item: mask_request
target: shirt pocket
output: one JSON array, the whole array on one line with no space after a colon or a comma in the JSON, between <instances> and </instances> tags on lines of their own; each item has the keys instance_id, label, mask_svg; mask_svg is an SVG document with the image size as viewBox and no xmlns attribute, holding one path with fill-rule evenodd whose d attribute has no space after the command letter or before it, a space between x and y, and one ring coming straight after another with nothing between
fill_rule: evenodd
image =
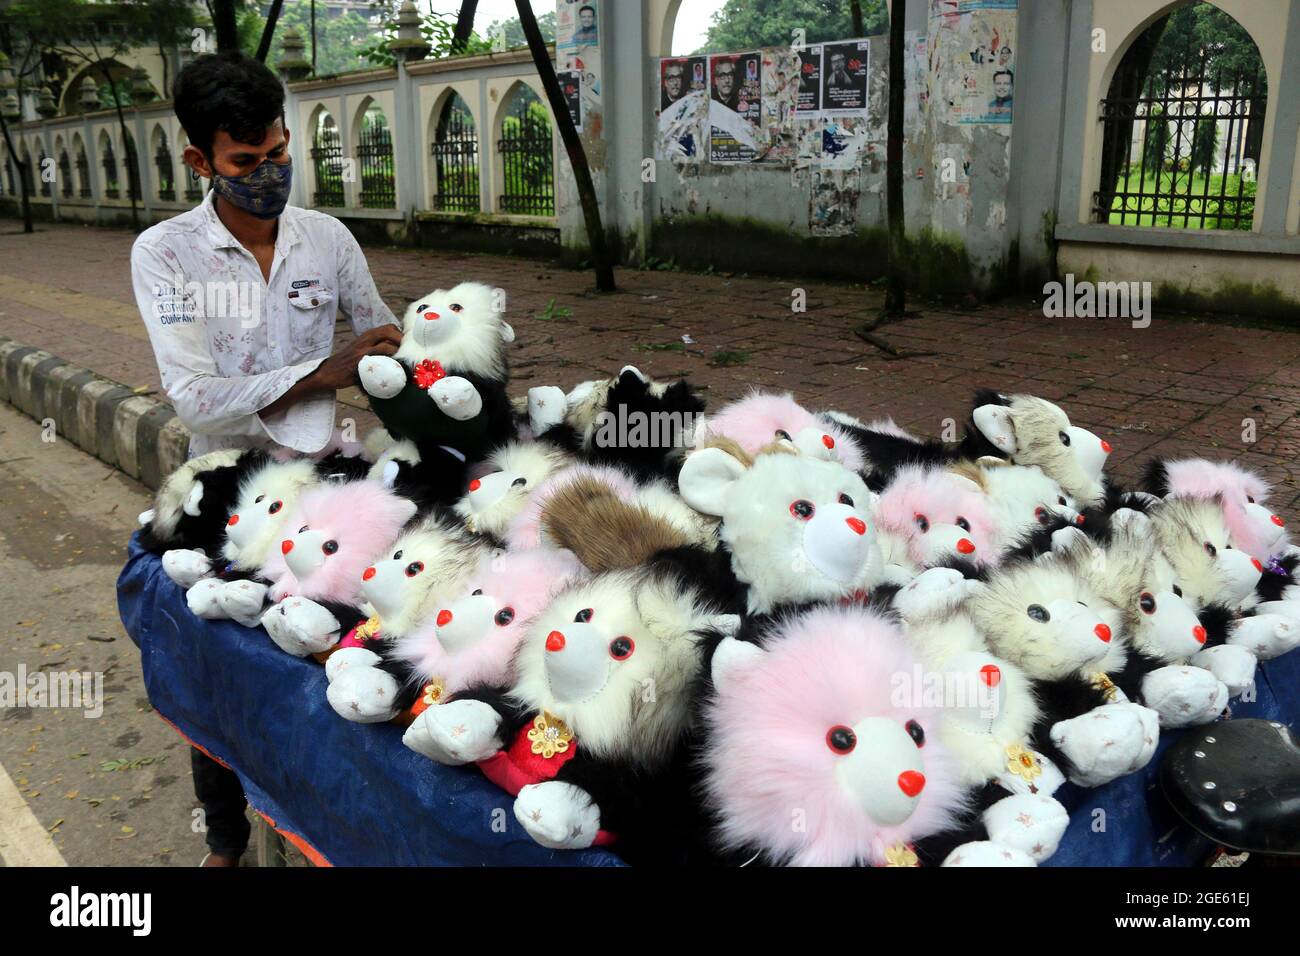
<instances>
[{"instance_id":1,"label":"shirt pocket","mask_svg":"<svg viewBox=\"0 0 1300 956\"><path fill-rule=\"evenodd\" d=\"M297 290L297 294L288 299L289 304L288 315L291 328L291 339L296 350L305 353L311 353L330 346L333 339L337 311L335 303L336 298L333 289L317 288Z\"/></svg>"}]
</instances>

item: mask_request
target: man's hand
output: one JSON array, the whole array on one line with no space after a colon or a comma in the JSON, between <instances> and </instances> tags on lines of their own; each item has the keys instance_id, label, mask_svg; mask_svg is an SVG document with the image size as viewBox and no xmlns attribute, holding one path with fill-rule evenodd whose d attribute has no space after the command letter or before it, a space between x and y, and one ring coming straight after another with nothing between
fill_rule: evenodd
<instances>
[{"instance_id":1,"label":"man's hand","mask_svg":"<svg viewBox=\"0 0 1300 956\"><path fill-rule=\"evenodd\" d=\"M323 392L333 392L359 383L357 370L360 360L367 355L394 356L401 342L401 331L396 325L388 324L367 331L346 344L342 351L337 352L323 362L313 372L297 382L286 392L259 412L263 416L274 415L311 396Z\"/></svg>"},{"instance_id":2,"label":"man's hand","mask_svg":"<svg viewBox=\"0 0 1300 956\"><path fill-rule=\"evenodd\" d=\"M318 389L331 391L359 384L357 370L360 360L367 355L393 356L401 345L401 331L394 325L389 324L366 331L326 360L308 377Z\"/></svg>"}]
</instances>

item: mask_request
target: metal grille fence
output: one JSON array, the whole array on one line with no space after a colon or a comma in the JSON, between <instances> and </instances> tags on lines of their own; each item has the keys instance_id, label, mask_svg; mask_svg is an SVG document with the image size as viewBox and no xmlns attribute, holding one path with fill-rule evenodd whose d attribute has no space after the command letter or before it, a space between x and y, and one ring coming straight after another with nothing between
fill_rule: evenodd
<instances>
[{"instance_id":1,"label":"metal grille fence","mask_svg":"<svg viewBox=\"0 0 1300 956\"><path fill-rule=\"evenodd\" d=\"M111 142L106 141L101 161L104 169L105 179L105 187L104 194L106 198L117 199L120 195L116 157Z\"/></svg>"},{"instance_id":2,"label":"metal grille fence","mask_svg":"<svg viewBox=\"0 0 1300 956\"><path fill-rule=\"evenodd\" d=\"M551 126L548 113L531 90L520 87L508 113L503 119L498 149L502 156L503 188L499 201L501 212L517 214L550 216L555 214L554 179Z\"/></svg>"},{"instance_id":3,"label":"metal grille fence","mask_svg":"<svg viewBox=\"0 0 1300 956\"><path fill-rule=\"evenodd\" d=\"M89 169L89 161L83 148L79 148L76 163L78 187L78 194L80 198L91 198L92 194Z\"/></svg>"},{"instance_id":4,"label":"metal grille fence","mask_svg":"<svg viewBox=\"0 0 1300 956\"><path fill-rule=\"evenodd\" d=\"M366 112L359 134L357 152L361 180L360 203L363 208L394 208L396 200L392 139L391 133L379 111Z\"/></svg>"},{"instance_id":5,"label":"metal grille fence","mask_svg":"<svg viewBox=\"0 0 1300 956\"><path fill-rule=\"evenodd\" d=\"M58 162L59 176L61 191L61 195L65 198L70 198L73 194L73 183L71 173L71 162L68 153L66 151L61 152Z\"/></svg>"},{"instance_id":6,"label":"metal grille fence","mask_svg":"<svg viewBox=\"0 0 1300 956\"><path fill-rule=\"evenodd\" d=\"M435 167L436 185L433 203L436 210L459 212L477 212L481 210L477 131L471 114L458 95L453 95L444 108L438 123L435 140L430 148Z\"/></svg>"},{"instance_id":7,"label":"metal grille fence","mask_svg":"<svg viewBox=\"0 0 1300 956\"><path fill-rule=\"evenodd\" d=\"M39 154L37 165L38 174L40 178L40 196L48 198L51 196L51 186L50 177L46 174L47 162L47 158L42 149Z\"/></svg>"},{"instance_id":8,"label":"metal grille fence","mask_svg":"<svg viewBox=\"0 0 1300 956\"><path fill-rule=\"evenodd\" d=\"M172 157L165 134L159 138L159 146L154 158L156 167L158 171L158 199L166 201L175 201L175 187Z\"/></svg>"},{"instance_id":9,"label":"metal grille fence","mask_svg":"<svg viewBox=\"0 0 1300 956\"><path fill-rule=\"evenodd\" d=\"M337 128L321 124L317 129L311 154L315 172L316 187L314 195L314 205L320 207L342 207L345 201L342 174L342 148Z\"/></svg>"}]
</instances>

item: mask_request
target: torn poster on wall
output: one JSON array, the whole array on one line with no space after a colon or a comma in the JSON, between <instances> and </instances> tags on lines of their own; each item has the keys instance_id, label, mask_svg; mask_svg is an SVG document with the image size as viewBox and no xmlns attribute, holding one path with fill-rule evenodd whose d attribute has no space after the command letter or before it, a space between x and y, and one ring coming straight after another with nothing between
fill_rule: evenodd
<instances>
[{"instance_id":1,"label":"torn poster on wall","mask_svg":"<svg viewBox=\"0 0 1300 956\"><path fill-rule=\"evenodd\" d=\"M711 85L709 162L716 164L748 163L754 160L760 152L761 92L761 54L757 51L741 54L724 54L711 56L709 62Z\"/></svg>"},{"instance_id":2,"label":"torn poster on wall","mask_svg":"<svg viewBox=\"0 0 1300 956\"><path fill-rule=\"evenodd\" d=\"M1017 0L931 0L929 27L931 88L939 91L941 122L963 125L1011 126L1013 110L1017 16Z\"/></svg>"},{"instance_id":3,"label":"torn poster on wall","mask_svg":"<svg viewBox=\"0 0 1300 956\"><path fill-rule=\"evenodd\" d=\"M766 137L756 161L763 163L782 166L789 166L797 154L797 140L794 122L797 112L801 81L801 59L797 52L791 49L763 50L761 67L762 83L762 129Z\"/></svg>"},{"instance_id":4,"label":"torn poster on wall","mask_svg":"<svg viewBox=\"0 0 1300 956\"><path fill-rule=\"evenodd\" d=\"M666 58L660 60L660 109L664 111L688 94L707 90L708 86L705 56Z\"/></svg>"},{"instance_id":5,"label":"torn poster on wall","mask_svg":"<svg viewBox=\"0 0 1300 956\"><path fill-rule=\"evenodd\" d=\"M819 115L821 110L822 54L822 45L807 46L799 50L800 68L800 85L797 98L797 110L799 114Z\"/></svg>"},{"instance_id":6,"label":"torn poster on wall","mask_svg":"<svg viewBox=\"0 0 1300 956\"><path fill-rule=\"evenodd\" d=\"M710 100L706 90L689 92L659 114L655 158L670 161L677 165L696 164L702 161L703 146L701 138L705 123L709 114Z\"/></svg>"},{"instance_id":7,"label":"torn poster on wall","mask_svg":"<svg viewBox=\"0 0 1300 956\"><path fill-rule=\"evenodd\" d=\"M866 39L823 44L822 81L821 97L823 113L828 116L849 115L865 115L867 110L867 91L869 71L870 45Z\"/></svg>"},{"instance_id":8,"label":"torn poster on wall","mask_svg":"<svg viewBox=\"0 0 1300 956\"><path fill-rule=\"evenodd\" d=\"M861 189L861 171L857 169L849 170L814 168L812 172L810 207L810 231L812 235L825 237L851 235L856 230Z\"/></svg>"},{"instance_id":9,"label":"torn poster on wall","mask_svg":"<svg viewBox=\"0 0 1300 956\"><path fill-rule=\"evenodd\" d=\"M562 0L556 7L556 24L557 50L564 52L575 51L584 46L594 46L599 44L599 27L597 21L597 4L593 2L579 2L579 0Z\"/></svg>"},{"instance_id":10,"label":"torn poster on wall","mask_svg":"<svg viewBox=\"0 0 1300 956\"><path fill-rule=\"evenodd\" d=\"M577 131L582 132L582 101L581 97L582 85L582 72L577 70L557 72L557 78L571 118Z\"/></svg>"}]
</instances>

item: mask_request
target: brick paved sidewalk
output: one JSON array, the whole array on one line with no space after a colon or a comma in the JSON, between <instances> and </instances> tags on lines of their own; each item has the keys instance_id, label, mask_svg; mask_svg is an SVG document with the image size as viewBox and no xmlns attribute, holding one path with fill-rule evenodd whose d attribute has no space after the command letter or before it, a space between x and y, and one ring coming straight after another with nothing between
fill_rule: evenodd
<instances>
[{"instance_id":1,"label":"brick paved sidewalk","mask_svg":"<svg viewBox=\"0 0 1300 956\"><path fill-rule=\"evenodd\" d=\"M947 416L962 420L975 387L1028 391L1061 403L1074 421L1103 435L1116 447L1110 465L1119 477L1132 480L1149 456L1192 453L1236 458L1278 484L1274 506L1294 516L1300 493L1300 417L1300 334L1157 315L1149 329L1133 330L1125 320L1048 319L1029 301L960 311L932 308L881 333L896 346L933 353L899 361L854 338L850 330L881 301L877 291L830 282L619 270L619 294L596 296L590 275L527 259L422 250L367 248L380 291L398 313L410 299L437 287L472 278L502 287L511 295L508 315L519 336L513 355L514 392L538 384L570 385L631 363L658 377L685 375L708 388L715 406L753 386L789 390L810 406L835 408L863 417L887 414L905 426L933 436ZM14 220L0 219L0 334L39 347L129 386L158 389L157 371L131 294L128 257L133 235L123 230L43 224L34 236L22 236ZM807 290L807 312L791 312L794 287ZM356 389L340 395L349 406L366 407ZM1247 419L1254 422L1254 442L1242 441Z\"/></svg>"}]
</instances>

